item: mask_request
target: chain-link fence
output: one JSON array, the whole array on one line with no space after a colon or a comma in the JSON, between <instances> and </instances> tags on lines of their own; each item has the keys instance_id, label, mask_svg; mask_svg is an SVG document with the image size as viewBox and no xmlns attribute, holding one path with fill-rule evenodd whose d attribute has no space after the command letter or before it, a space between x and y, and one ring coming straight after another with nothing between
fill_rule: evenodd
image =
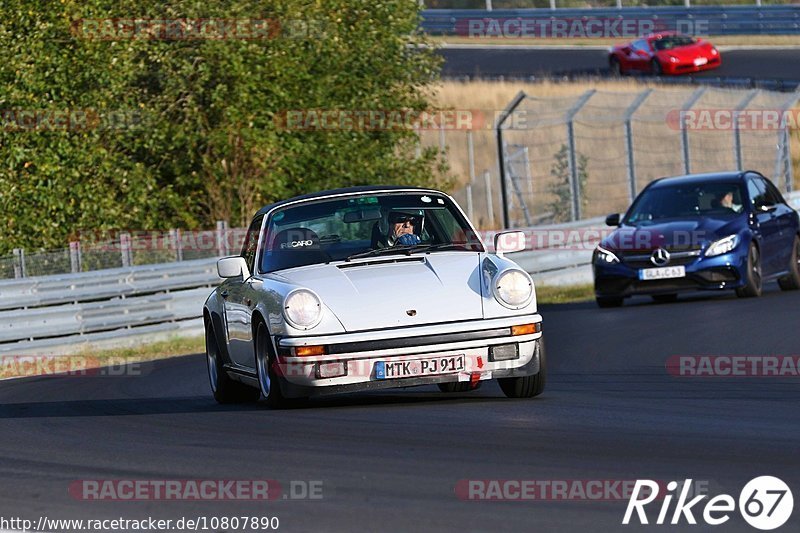
<instances>
[{"instance_id":1,"label":"chain-link fence","mask_svg":"<svg viewBox=\"0 0 800 533\"><path fill-rule=\"evenodd\" d=\"M625 210L637 193L653 179L681 174L750 169L762 172L786 192L794 188L794 168L798 163L798 154L792 155L792 137L796 152L800 146L797 125L800 115L795 107L800 95L760 90L739 90L702 87L646 89L636 92L587 91L580 96L540 98L519 94L514 108L501 127L503 168L506 184L509 225L515 227L585 219ZM447 131L444 141L428 131L427 142L440 144L455 175L469 178L466 186L455 191L455 197L482 229L494 228L503 225L503 206L500 191L497 132L488 130L476 131Z\"/></svg>"},{"instance_id":2,"label":"chain-link fence","mask_svg":"<svg viewBox=\"0 0 800 533\"><path fill-rule=\"evenodd\" d=\"M15 249L12 255L0 257L0 279L17 278L92 271L141 265L168 263L223 256L240 252L246 231L246 228L229 228L226 222L218 222L216 230L185 231L174 229L164 232L151 231L145 232L105 232L70 242L68 248L28 253L22 249Z\"/></svg>"}]
</instances>

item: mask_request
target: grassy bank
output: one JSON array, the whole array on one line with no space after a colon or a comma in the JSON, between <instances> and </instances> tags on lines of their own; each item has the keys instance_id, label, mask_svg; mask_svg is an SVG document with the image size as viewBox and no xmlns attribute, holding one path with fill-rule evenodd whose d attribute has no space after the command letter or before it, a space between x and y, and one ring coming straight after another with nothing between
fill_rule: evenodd
<instances>
[{"instance_id":1,"label":"grassy bank","mask_svg":"<svg viewBox=\"0 0 800 533\"><path fill-rule=\"evenodd\" d=\"M594 292L593 285L589 284L582 284L580 285L556 286L537 285L536 289L537 303L541 305L544 304L561 304L594 300Z\"/></svg>"}]
</instances>

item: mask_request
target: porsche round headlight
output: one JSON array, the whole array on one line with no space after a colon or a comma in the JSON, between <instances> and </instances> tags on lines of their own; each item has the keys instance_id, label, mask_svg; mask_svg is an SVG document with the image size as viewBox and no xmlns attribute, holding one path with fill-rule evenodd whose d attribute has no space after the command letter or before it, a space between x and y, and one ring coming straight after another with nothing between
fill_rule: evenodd
<instances>
[{"instance_id":1,"label":"porsche round headlight","mask_svg":"<svg viewBox=\"0 0 800 533\"><path fill-rule=\"evenodd\" d=\"M284 300L283 309L283 313L285 318L290 325L298 329L308 329L312 328L318 324L322 317L322 306L320 298L313 292L307 289L296 289L288 294Z\"/></svg>"},{"instance_id":2,"label":"porsche round headlight","mask_svg":"<svg viewBox=\"0 0 800 533\"><path fill-rule=\"evenodd\" d=\"M533 291L533 286L532 281L528 275L519 270L507 270L499 275L495 280L493 286L495 297L501 303L509 307L517 308L526 305L532 297Z\"/></svg>"}]
</instances>

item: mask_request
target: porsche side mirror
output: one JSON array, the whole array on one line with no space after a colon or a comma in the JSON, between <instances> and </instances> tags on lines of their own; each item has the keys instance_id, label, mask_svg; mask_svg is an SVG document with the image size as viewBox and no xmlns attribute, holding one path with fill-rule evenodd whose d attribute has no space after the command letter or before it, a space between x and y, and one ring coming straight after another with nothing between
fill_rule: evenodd
<instances>
[{"instance_id":1,"label":"porsche side mirror","mask_svg":"<svg viewBox=\"0 0 800 533\"><path fill-rule=\"evenodd\" d=\"M217 267L218 275L222 278L235 278L241 276L244 280L250 277L247 264L244 258L240 256L231 256L222 258L217 261Z\"/></svg>"},{"instance_id":2,"label":"porsche side mirror","mask_svg":"<svg viewBox=\"0 0 800 533\"><path fill-rule=\"evenodd\" d=\"M620 214L618 213L613 213L615 214L611 214L606 217L605 222L607 226L616 227L620 225Z\"/></svg>"},{"instance_id":3,"label":"porsche side mirror","mask_svg":"<svg viewBox=\"0 0 800 533\"><path fill-rule=\"evenodd\" d=\"M526 241L524 232L520 231L508 231L497 233L494 238L494 247L496 255L502 258L505 253L510 253L520 251L526 249Z\"/></svg>"}]
</instances>

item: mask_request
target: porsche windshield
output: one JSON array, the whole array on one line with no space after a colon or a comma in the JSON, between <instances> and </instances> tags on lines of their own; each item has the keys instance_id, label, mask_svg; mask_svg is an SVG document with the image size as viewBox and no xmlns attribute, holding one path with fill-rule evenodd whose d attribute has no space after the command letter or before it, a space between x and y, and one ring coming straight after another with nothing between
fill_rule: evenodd
<instances>
[{"instance_id":1,"label":"porsche windshield","mask_svg":"<svg viewBox=\"0 0 800 533\"><path fill-rule=\"evenodd\" d=\"M743 211L743 198L742 185L735 183L710 183L696 184L666 185L653 187L644 191L631 207L626 215L624 223L631 225L647 225L666 219L694 218L704 216L723 218L733 218Z\"/></svg>"},{"instance_id":2,"label":"porsche windshield","mask_svg":"<svg viewBox=\"0 0 800 533\"><path fill-rule=\"evenodd\" d=\"M465 218L447 196L421 192L417 193L392 193L365 195L345 198L323 199L284 208L272 214L262 241L261 272L270 272L300 266L346 260L362 257L417 253L444 250L479 252L484 250L481 240L471 229Z\"/></svg>"}]
</instances>

